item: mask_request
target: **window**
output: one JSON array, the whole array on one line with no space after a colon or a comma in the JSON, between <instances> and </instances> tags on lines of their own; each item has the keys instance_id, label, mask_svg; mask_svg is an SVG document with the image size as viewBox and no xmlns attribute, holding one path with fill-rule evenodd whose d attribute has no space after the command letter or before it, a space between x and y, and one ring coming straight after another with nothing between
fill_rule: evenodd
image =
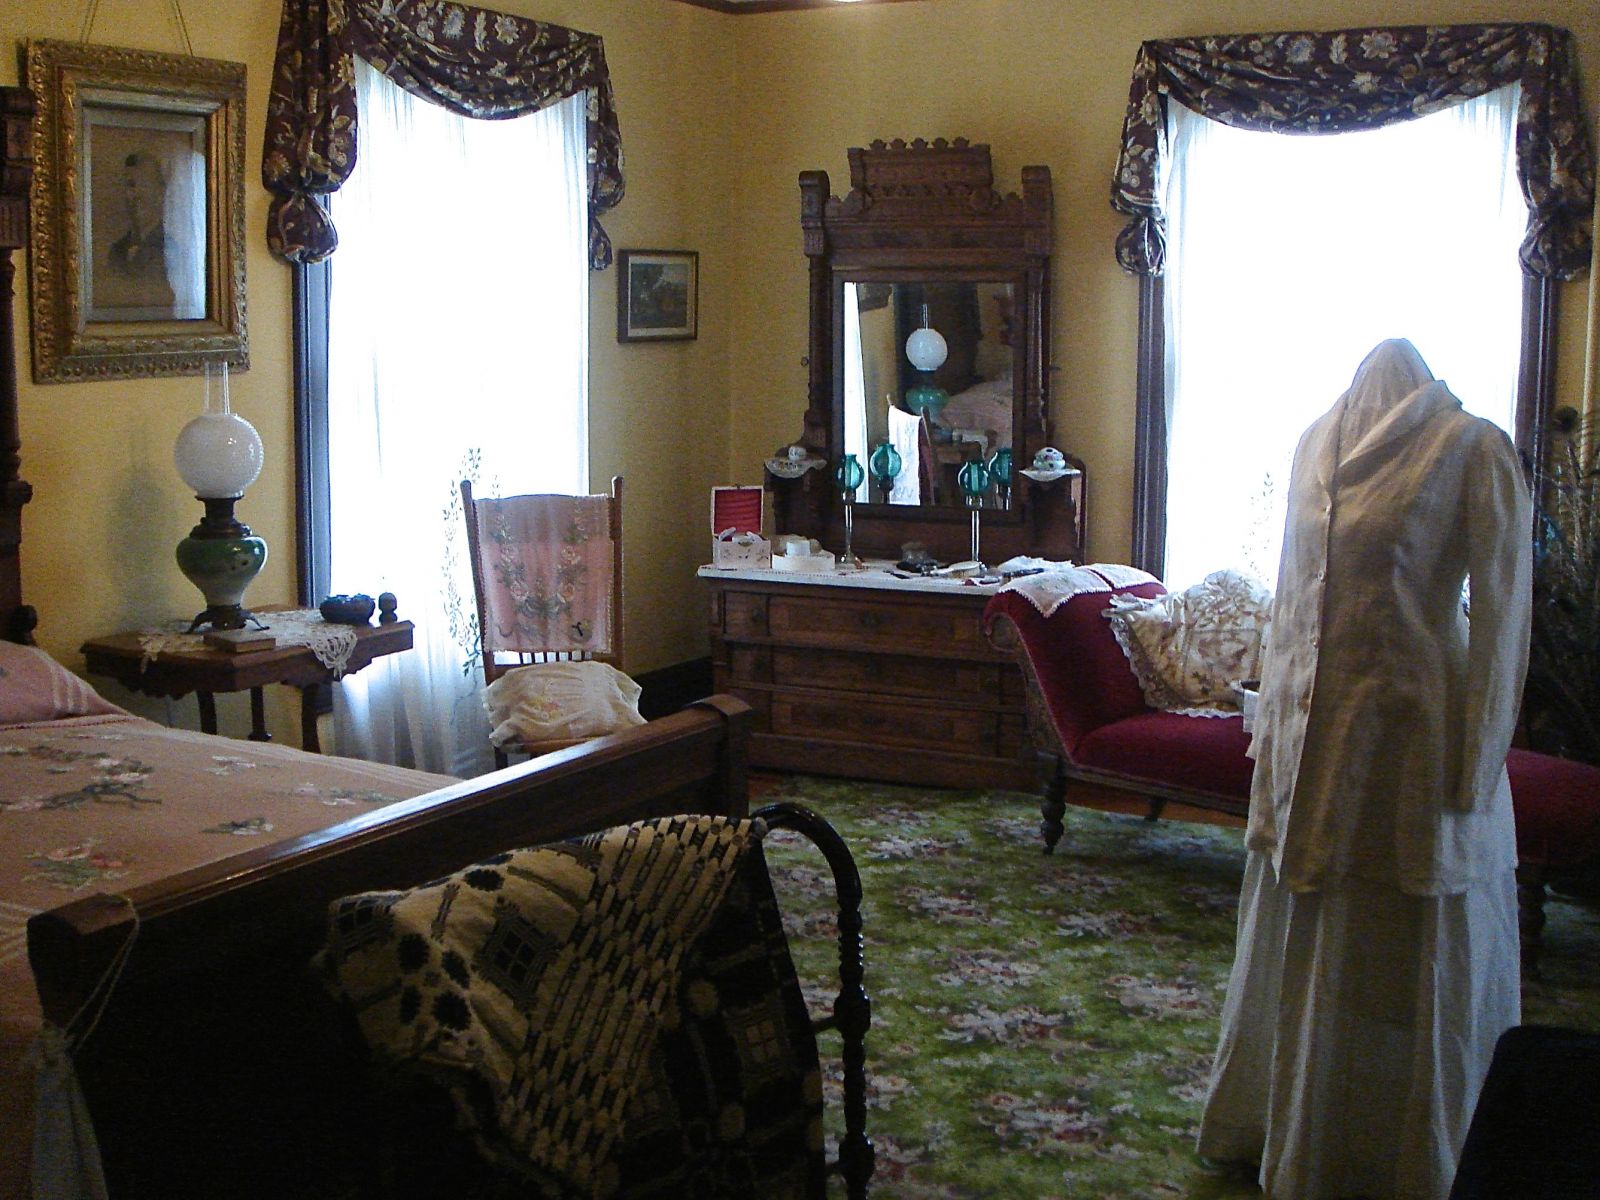
<instances>
[{"instance_id":1,"label":"window","mask_svg":"<svg viewBox=\"0 0 1600 1200\"><path fill-rule=\"evenodd\" d=\"M1517 254L1528 216L1515 173L1514 130L1519 88L1513 85L1412 121L1364 132L1311 136L1247 132L1199 116L1175 102L1169 104L1168 253L1164 293L1167 456L1164 577L1173 587L1186 585L1223 566L1240 566L1272 584L1278 563L1290 462L1300 433L1342 393L1365 353L1386 337L1408 337L1469 410L1514 432L1521 352L1523 280ZM1248 249L1262 244L1277 248L1269 257Z\"/></svg>"},{"instance_id":2,"label":"window","mask_svg":"<svg viewBox=\"0 0 1600 1200\"><path fill-rule=\"evenodd\" d=\"M392 591L417 629L413 652L382 660L342 684L336 717L340 751L462 775L488 768L487 724L478 702L472 593L457 483L468 475L488 490L508 493L587 491L588 222L584 95L513 120L472 120L413 97L358 60L360 152L355 171L330 203L341 243L326 267L326 373L325 452L306 465L326 516L305 532L323 560L311 570L315 591Z\"/></svg>"}]
</instances>

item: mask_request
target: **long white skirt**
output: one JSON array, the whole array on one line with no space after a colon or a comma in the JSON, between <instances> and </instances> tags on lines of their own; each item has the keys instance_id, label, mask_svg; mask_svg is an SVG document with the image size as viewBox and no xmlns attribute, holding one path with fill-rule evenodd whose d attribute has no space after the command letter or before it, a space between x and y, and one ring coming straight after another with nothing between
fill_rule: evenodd
<instances>
[{"instance_id":1,"label":"long white skirt","mask_svg":"<svg viewBox=\"0 0 1600 1200\"><path fill-rule=\"evenodd\" d=\"M1280 889L1268 858L1250 853L1241 892L1237 949L1222 1015L1220 1043L1200 1131L1198 1151L1211 1159L1260 1161L1260 1184L1270 1200L1341 1200L1350 1196L1386 1200L1445 1200L1498 1035L1520 1021L1520 969L1514 874L1454 896L1419 897L1361 880L1343 879L1314 894Z\"/></svg>"}]
</instances>

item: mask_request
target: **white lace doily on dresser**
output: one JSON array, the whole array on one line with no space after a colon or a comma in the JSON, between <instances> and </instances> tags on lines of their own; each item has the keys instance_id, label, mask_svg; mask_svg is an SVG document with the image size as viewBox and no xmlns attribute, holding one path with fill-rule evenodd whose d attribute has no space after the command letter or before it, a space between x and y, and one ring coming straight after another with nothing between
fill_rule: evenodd
<instances>
[{"instance_id":1,"label":"white lace doily on dresser","mask_svg":"<svg viewBox=\"0 0 1600 1200\"><path fill-rule=\"evenodd\" d=\"M257 613L257 617L265 624L280 646L305 646L338 680L346 671L358 640L355 627L328 622L314 608ZM189 623L178 619L162 628L143 631L138 637L144 666L160 654L197 652L206 649L202 633L185 633Z\"/></svg>"},{"instance_id":2,"label":"white lace doily on dresser","mask_svg":"<svg viewBox=\"0 0 1600 1200\"><path fill-rule=\"evenodd\" d=\"M1047 619L1064 603L1075 596L1090 593L1108 593L1116 588L1157 581L1154 576L1137 568L1125 565L1100 563L1083 566L1066 563L1051 563L1042 573L1022 576L1005 585L1001 590L1018 592Z\"/></svg>"}]
</instances>

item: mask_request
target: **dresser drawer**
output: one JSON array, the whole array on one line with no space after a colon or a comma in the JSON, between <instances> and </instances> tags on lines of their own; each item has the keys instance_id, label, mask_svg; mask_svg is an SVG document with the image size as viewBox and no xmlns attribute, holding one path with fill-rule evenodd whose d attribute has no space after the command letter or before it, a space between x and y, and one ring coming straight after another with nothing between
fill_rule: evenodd
<instances>
[{"instance_id":1,"label":"dresser drawer","mask_svg":"<svg viewBox=\"0 0 1600 1200\"><path fill-rule=\"evenodd\" d=\"M773 679L773 650L766 645L741 643L725 643L725 664L730 680L740 683L771 683Z\"/></svg>"},{"instance_id":2,"label":"dresser drawer","mask_svg":"<svg viewBox=\"0 0 1600 1200\"><path fill-rule=\"evenodd\" d=\"M765 615L768 633L774 640L794 644L837 647L861 651L989 656L979 628L979 609L969 606L919 604L910 598L892 602L876 602L851 597L827 598L773 595Z\"/></svg>"},{"instance_id":3,"label":"dresser drawer","mask_svg":"<svg viewBox=\"0 0 1600 1200\"><path fill-rule=\"evenodd\" d=\"M871 694L887 693L935 698L952 703L966 702L994 704L999 696L1001 664L820 649L772 647L770 660L771 680L775 685L840 689Z\"/></svg>"},{"instance_id":4,"label":"dresser drawer","mask_svg":"<svg viewBox=\"0 0 1600 1200\"><path fill-rule=\"evenodd\" d=\"M714 614L714 628L720 616L720 629L726 638L765 638L768 633L768 596L760 593L729 590L721 593L721 612Z\"/></svg>"},{"instance_id":5,"label":"dresser drawer","mask_svg":"<svg viewBox=\"0 0 1600 1200\"><path fill-rule=\"evenodd\" d=\"M960 749L968 753L992 754L996 738L996 715L992 712L959 708L939 708L877 700L805 695L774 692L770 702L770 732L827 741L867 743L888 748ZM826 754L826 746L819 746L819 753Z\"/></svg>"}]
</instances>

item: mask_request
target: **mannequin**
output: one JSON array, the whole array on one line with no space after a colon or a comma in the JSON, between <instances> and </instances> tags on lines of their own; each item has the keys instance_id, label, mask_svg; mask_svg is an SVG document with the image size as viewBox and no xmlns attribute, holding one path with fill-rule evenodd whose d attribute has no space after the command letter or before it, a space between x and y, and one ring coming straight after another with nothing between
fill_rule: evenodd
<instances>
[{"instance_id":1,"label":"mannequin","mask_svg":"<svg viewBox=\"0 0 1600 1200\"><path fill-rule=\"evenodd\" d=\"M1251 754L1255 760L1236 953L1198 1148L1206 1157L1259 1161L1263 1192L1279 1200L1328 1200L1356 1196L1444 1200L1497 1036L1520 1019L1514 828L1505 763L1527 663L1532 510L1515 451L1499 427L1468 414L1407 341L1384 341L1363 361L1347 393L1301 437L1291 476L1288 520ZM1462 603L1463 582L1471 582L1471 619Z\"/></svg>"}]
</instances>

